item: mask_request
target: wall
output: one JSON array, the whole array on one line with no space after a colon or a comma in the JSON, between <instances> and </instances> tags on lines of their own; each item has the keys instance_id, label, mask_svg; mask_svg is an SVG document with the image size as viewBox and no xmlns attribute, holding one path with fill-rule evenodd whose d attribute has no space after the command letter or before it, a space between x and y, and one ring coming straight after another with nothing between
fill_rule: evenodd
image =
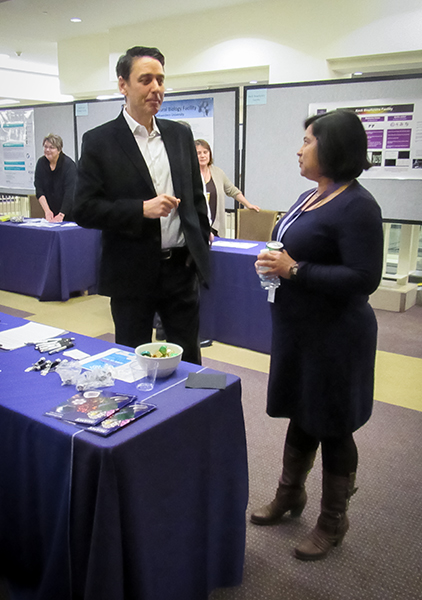
<instances>
[{"instance_id":1,"label":"wall","mask_svg":"<svg viewBox=\"0 0 422 600\"><path fill-rule=\"evenodd\" d=\"M266 0L241 5L154 21L113 29L92 39L74 38L58 44L59 66L62 93L80 96L90 91L94 94L115 92L116 84L108 78L109 55L117 56L129 47L137 44L158 46L167 57L166 73L169 81L174 76L261 66L269 66L269 83L277 83L326 79L333 77L326 60L351 56L356 57L371 54L410 52L421 49L422 9L419 0L355 0L352 4L347 0L283 0Z\"/></svg>"}]
</instances>

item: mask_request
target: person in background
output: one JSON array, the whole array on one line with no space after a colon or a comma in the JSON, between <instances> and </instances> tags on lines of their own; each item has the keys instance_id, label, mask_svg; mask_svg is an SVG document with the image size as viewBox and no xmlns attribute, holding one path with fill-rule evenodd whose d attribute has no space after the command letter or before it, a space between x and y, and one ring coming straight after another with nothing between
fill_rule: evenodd
<instances>
[{"instance_id":1,"label":"person in background","mask_svg":"<svg viewBox=\"0 0 422 600\"><path fill-rule=\"evenodd\" d=\"M201 358L199 343L199 281L209 281L209 221L194 141L190 129L174 121L155 118L164 100L164 55L156 48L135 46L119 58L116 68L119 90L126 98L125 106L117 118L84 134L75 197L75 218L79 226L102 229L102 256L100 270L99 293L110 297L111 310L115 326L116 343L134 347L151 341L154 314L159 313L169 342L177 343L184 349L183 360L200 364Z\"/></svg>"},{"instance_id":2,"label":"person in background","mask_svg":"<svg viewBox=\"0 0 422 600\"><path fill-rule=\"evenodd\" d=\"M73 160L68 156L63 153L63 139L58 135L50 133L44 138L43 142L44 156L39 159L36 164L34 184L37 198L45 214L45 219L49 222L59 222L72 220L72 211L77 169Z\"/></svg>"},{"instance_id":3,"label":"person in background","mask_svg":"<svg viewBox=\"0 0 422 600\"><path fill-rule=\"evenodd\" d=\"M283 468L274 500L251 514L251 521L259 526L279 523L288 511L294 518L301 514L307 501L305 482L320 444L322 455L322 490L321 511L315 528L294 550L295 558L307 561L323 559L334 546L341 543L349 527L347 512L349 500L354 491L358 454L353 435L371 416L373 404L374 369L377 333L377 322L367 297L377 289L382 274L383 238L381 211L375 199L356 179L368 167L366 133L357 115L346 109L307 118L304 142L298 153L301 176L316 182L317 187L304 193L274 229L273 238L285 244L282 251L259 254L255 268L265 267L269 269L266 274L280 277L281 281L271 308L273 328L267 403L268 416L290 418L284 447Z\"/></svg>"},{"instance_id":4,"label":"person in background","mask_svg":"<svg viewBox=\"0 0 422 600\"><path fill-rule=\"evenodd\" d=\"M206 187L206 191L209 195L209 199L211 230L213 234L219 237L225 237L226 232L225 227L225 195L231 197L247 208L259 212L259 207L248 202L240 190L233 184L222 170L213 164L213 160L211 148L207 141L202 139L197 139L195 141L201 173Z\"/></svg>"}]
</instances>

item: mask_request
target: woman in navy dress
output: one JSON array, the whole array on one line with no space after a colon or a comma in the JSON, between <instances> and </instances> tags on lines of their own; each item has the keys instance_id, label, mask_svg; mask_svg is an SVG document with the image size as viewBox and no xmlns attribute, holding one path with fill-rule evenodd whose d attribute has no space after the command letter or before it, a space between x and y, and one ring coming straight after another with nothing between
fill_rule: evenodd
<instances>
[{"instance_id":1,"label":"woman in navy dress","mask_svg":"<svg viewBox=\"0 0 422 600\"><path fill-rule=\"evenodd\" d=\"M275 228L272 236L284 244L284 251L259 254L256 266L269 268L267 274L280 276L281 282L272 305L273 334L268 392L267 413L273 417L290 418L284 449L283 468L275 499L251 515L251 522L260 525L277 524L287 512L299 517L306 504L305 480L313 464L317 449L321 443L323 469L321 511L316 526L310 534L293 552L300 560L317 560L325 557L332 547L341 543L350 525L346 512L354 487L359 454L352 434L369 419L372 413L377 324L367 297L379 286L382 270L383 240L381 210L372 195L355 180L368 167L366 134L359 118L350 111L339 110L306 119L304 144L298 153L301 175L317 183L317 188L304 193Z\"/></svg>"}]
</instances>

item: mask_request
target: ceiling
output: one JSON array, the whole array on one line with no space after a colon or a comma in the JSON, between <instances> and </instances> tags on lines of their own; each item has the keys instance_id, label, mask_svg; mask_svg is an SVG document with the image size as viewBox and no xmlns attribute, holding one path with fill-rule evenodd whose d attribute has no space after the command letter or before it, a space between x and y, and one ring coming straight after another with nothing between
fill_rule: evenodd
<instances>
[{"instance_id":1,"label":"ceiling","mask_svg":"<svg viewBox=\"0 0 422 600\"><path fill-rule=\"evenodd\" d=\"M43 65L46 70L57 69L57 43L66 39L103 32L116 27L177 15L188 14L225 6L239 5L256 1L257 0L176 0L157 0L153 2L149 0L0 0L0 55L6 54L10 65L14 68L23 63L35 63ZM83 20L77 23L71 22L75 16Z\"/></svg>"},{"instance_id":2,"label":"ceiling","mask_svg":"<svg viewBox=\"0 0 422 600\"><path fill-rule=\"evenodd\" d=\"M58 77L58 44L64 40L108 32L110 29L175 16L186 15L216 8L235 6L256 2L256 0L176 0L157 0L153 2L149 0L0 0L0 69L9 74L16 72ZM0 94L0 106L14 102L6 95L8 87L3 84L3 90ZM266 75L252 72L245 73L245 83L252 79L263 79ZM36 100L13 96L25 104L37 104ZM204 82L196 81L191 83L195 89ZM216 77L216 81L228 85L221 77ZM81 22L71 22L74 17L80 18ZM181 80L181 84L187 89L186 82Z\"/></svg>"},{"instance_id":3,"label":"ceiling","mask_svg":"<svg viewBox=\"0 0 422 600\"><path fill-rule=\"evenodd\" d=\"M18 72L58 77L58 45L68 39L103 33L115 28L171 17L203 12L222 7L238 6L257 2L257 0L159 0L148 0L0 0L0 69L9 73ZM268 81L268 69L243 69L201 73L195 77L191 75L180 75L171 85L180 89L197 89L204 86L215 87L232 84L241 85L255 79L261 84ZM358 69L352 59L334 60L331 66L334 73L341 76L359 69L367 73L380 71L380 67L373 57L368 57L368 65L362 65L363 57L359 57ZM422 70L422 50L405 54L412 55L412 62L406 65L407 56L402 58L401 73L404 68ZM386 64L386 57L381 57L381 66L384 71L390 70L396 65ZM286 8L295 4L299 0L280 0ZM322 0L319 10L322 11L325 3L329 5L334 0ZM82 22L70 22L77 16ZM6 97L0 94L0 106ZM7 85L3 84L3 93L9 93L4 90Z\"/></svg>"}]
</instances>

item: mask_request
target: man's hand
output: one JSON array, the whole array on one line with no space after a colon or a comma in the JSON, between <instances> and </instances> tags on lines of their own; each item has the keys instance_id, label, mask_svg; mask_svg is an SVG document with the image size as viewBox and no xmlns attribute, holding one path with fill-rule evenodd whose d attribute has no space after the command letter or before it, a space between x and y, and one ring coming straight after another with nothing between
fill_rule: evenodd
<instances>
[{"instance_id":1,"label":"man's hand","mask_svg":"<svg viewBox=\"0 0 422 600\"><path fill-rule=\"evenodd\" d=\"M172 196L164 194L162 194L150 200L144 201L143 206L144 218L154 219L162 217L167 217L170 213L173 208L176 210L181 200Z\"/></svg>"}]
</instances>

